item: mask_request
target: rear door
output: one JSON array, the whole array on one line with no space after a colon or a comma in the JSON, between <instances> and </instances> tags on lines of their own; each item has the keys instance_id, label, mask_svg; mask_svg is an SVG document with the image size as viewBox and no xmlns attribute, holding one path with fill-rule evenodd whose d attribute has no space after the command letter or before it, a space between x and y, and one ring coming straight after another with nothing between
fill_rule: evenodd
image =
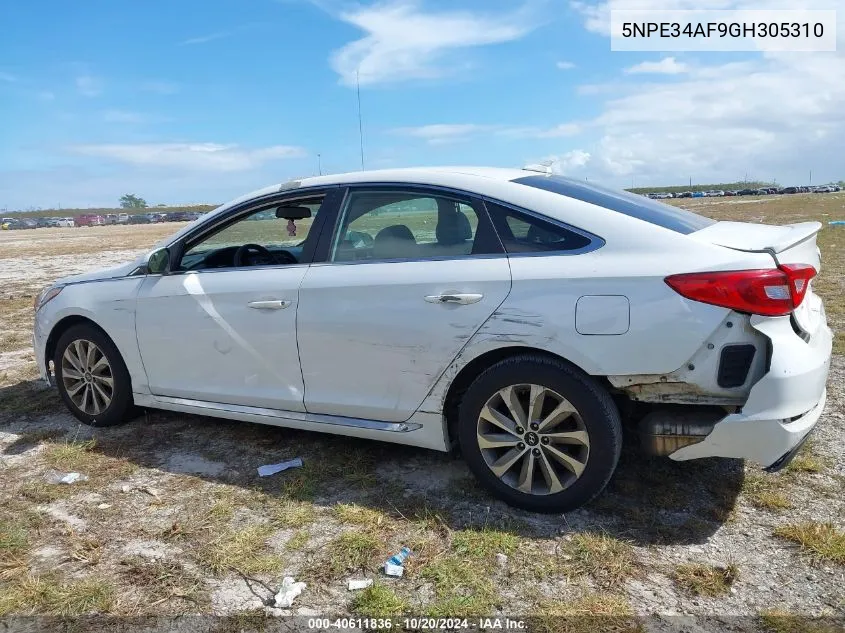
<instances>
[{"instance_id":1,"label":"rear door","mask_svg":"<svg viewBox=\"0 0 845 633\"><path fill-rule=\"evenodd\" d=\"M310 413L345 416L393 422L405 421L414 413L441 374L478 329L504 301L511 287L510 267L482 204L470 197L421 188L399 188L364 186L349 189L333 234L327 236L324 263L313 263L300 287L297 332L305 391L305 408Z\"/></svg>"}]
</instances>

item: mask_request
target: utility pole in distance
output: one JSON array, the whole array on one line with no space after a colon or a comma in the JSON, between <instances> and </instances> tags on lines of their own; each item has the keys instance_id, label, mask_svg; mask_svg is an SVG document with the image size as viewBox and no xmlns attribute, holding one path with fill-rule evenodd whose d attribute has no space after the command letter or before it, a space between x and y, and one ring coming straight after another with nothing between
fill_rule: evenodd
<instances>
[{"instance_id":1,"label":"utility pole in distance","mask_svg":"<svg viewBox=\"0 0 845 633\"><path fill-rule=\"evenodd\" d=\"M364 164L364 152L363 137L362 116L361 109L360 86L360 69L356 69L356 76L357 98L358 109L359 131L361 162L361 167L362 171L365 169Z\"/></svg>"}]
</instances>

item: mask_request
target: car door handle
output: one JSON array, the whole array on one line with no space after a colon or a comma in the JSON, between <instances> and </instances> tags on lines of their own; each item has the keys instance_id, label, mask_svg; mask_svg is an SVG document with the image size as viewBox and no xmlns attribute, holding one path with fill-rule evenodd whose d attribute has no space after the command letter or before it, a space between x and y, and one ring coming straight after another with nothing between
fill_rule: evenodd
<instances>
[{"instance_id":1,"label":"car door handle","mask_svg":"<svg viewBox=\"0 0 845 633\"><path fill-rule=\"evenodd\" d=\"M276 310L283 309L289 306L292 302L283 300L261 300L257 301L250 301L247 305L251 308L263 310Z\"/></svg>"},{"instance_id":2,"label":"car door handle","mask_svg":"<svg viewBox=\"0 0 845 633\"><path fill-rule=\"evenodd\" d=\"M442 294L440 295L430 295L425 297L425 301L432 303L450 303L464 305L473 304L478 302L483 298L483 294Z\"/></svg>"}]
</instances>

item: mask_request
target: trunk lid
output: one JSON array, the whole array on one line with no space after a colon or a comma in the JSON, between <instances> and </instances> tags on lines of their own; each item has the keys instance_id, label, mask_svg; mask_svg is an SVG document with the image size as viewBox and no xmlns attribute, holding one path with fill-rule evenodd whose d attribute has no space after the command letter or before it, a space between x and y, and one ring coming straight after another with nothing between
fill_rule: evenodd
<instances>
[{"instance_id":1,"label":"trunk lid","mask_svg":"<svg viewBox=\"0 0 845 633\"><path fill-rule=\"evenodd\" d=\"M805 222L781 226L727 221L716 223L687 236L699 241L745 252L767 252L772 255L774 264L809 264L820 272L820 253L815 239L822 226L820 222ZM813 293L813 285L811 281L804 299L793 313L795 320L801 329L812 335L826 321L821 299Z\"/></svg>"}]
</instances>

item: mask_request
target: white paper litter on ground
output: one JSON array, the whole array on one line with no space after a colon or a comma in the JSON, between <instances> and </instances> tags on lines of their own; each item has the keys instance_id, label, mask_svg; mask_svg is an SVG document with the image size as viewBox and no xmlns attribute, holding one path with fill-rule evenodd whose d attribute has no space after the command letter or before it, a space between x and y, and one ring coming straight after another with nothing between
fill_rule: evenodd
<instances>
[{"instance_id":1,"label":"white paper litter on ground","mask_svg":"<svg viewBox=\"0 0 845 633\"><path fill-rule=\"evenodd\" d=\"M302 582L296 582L293 577L283 577L282 584L280 590L275 596L275 608L290 608L294 600L306 587L306 583Z\"/></svg>"},{"instance_id":2,"label":"white paper litter on ground","mask_svg":"<svg viewBox=\"0 0 845 633\"><path fill-rule=\"evenodd\" d=\"M360 579L362 580L354 579L350 579L348 582L348 589L351 591L365 589L369 587L373 584L373 579Z\"/></svg>"},{"instance_id":3,"label":"white paper litter on ground","mask_svg":"<svg viewBox=\"0 0 845 633\"><path fill-rule=\"evenodd\" d=\"M53 472L48 477L48 482L55 484L72 484L81 481L88 481L88 476L77 472L73 472L64 474Z\"/></svg>"},{"instance_id":4,"label":"white paper litter on ground","mask_svg":"<svg viewBox=\"0 0 845 633\"><path fill-rule=\"evenodd\" d=\"M303 463L301 458L298 457L291 460L275 464L265 465L258 467L258 472L259 476L264 477L270 476L282 471L292 468L302 467Z\"/></svg>"}]
</instances>

